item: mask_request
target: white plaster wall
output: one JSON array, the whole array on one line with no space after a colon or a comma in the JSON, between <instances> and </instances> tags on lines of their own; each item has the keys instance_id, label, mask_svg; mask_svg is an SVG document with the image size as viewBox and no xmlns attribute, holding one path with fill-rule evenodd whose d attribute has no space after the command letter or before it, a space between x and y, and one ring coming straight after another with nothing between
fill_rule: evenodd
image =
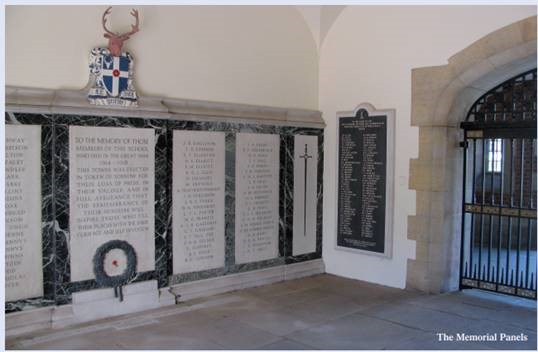
<instances>
[{"instance_id":1,"label":"white plaster wall","mask_svg":"<svg viewBox=\"0 0 538 352\"><path fill-rule=\"evenodd\" d=\"M410 126L411 86L411 68L446 64L446 59L483 36L505 25L535 14L537 8L530 6L378 6L348 6L338 15L339 9L335 9L337 18L321 43L319 66L315 40L299 11L291 6L139 6L142 29L127 42L126 47L135 56L136 84L140 94L288 107L321 109L327 125L325 138L324 211L324 233L323 254L327 272L397 287L405 287L407 258L414 258L415 242L407 240L407 217L415 210L415 194L408 189L409 159L418 156L418 130ZM354 109L361 102L371 102L377 109L396 108L396 140L394 242L392 260L335 250L336 164L335 111ZM90 48L107 45L100 22L105 6L6 6L6 85L31 87L80 89L86 84L88 76L87 61ZM130 23L129 7L114 6L110 25L114 31L127 31ZM321 17L320 31L327 27Z\"/></svg>"},{"instance_id":2,"label":"white plaster wall","mask_svg":"<svg viewBox=\"0 0 538 352\"><path fill-rule=\"evenodd\" d=\"M320 37L321 15L321 10L322 6L310 5L306 5L304 6L295 6L304 19L307 25L311 32L313 38L316 44L316 47L319 51L320 41Z\"/></svg>"},{"instance_id":3,"label":"white plaster wall","mask_svg":"<svg viewBox=\"0 0 538 352\"><path fill-rule=\"evenodd\" d=\"M127 41L125 47L135 58L136 84L138 91L145 95L151 95L275 106L318 109L318 61L316 44L300 13L292 6L137 6L141 18L140 31ZM88 55L91 48L108 44L101 26L101 17L107 6L6 6L6 85L28 87L80 89L86 85L88 78ZM114 31L128 31L133 20L129 13L131 7L114 6L108 28Z\"/></svg>"},{"instance_id":4,"label":"white plaster wall","mask_svg":"<svg viewBox=\"0 0 538 352\"><path fill-rule=\"evenodd\" d=\"M336 5L311 5L299 6L300 5L294 7L300 12L309 28L316 43L316 46L318 50L322 44L325 37L329 31L332 25L346 6Z\"/></svg>"},{"instance_id":5,"label":"white plaster wall","mask_svg":"<svg viewBox=\"0 0 538 352\"><path fill-rule=\"evenodd\" d=\"M416 67L444 65L449 57L491 32L511 23L536 14L536 7L524 6L346 6L324 40L320 53L319 90L320 109L327 124L325 139L323 255L327 272L342 276L364 280L401 288L405 287L407 258L415 259L415 242L407 239L407 215L415 214L415 192L408 189L409 159L418 157L418 129L410 126L411 92L411 69ZM389 259L335 250L336 224L335 220L336 196L336 111L352 111L357 105L364 102L372 103L377 109L396 108L396 131L394 229L393 258Z\"/></svg>"}]
</instances>

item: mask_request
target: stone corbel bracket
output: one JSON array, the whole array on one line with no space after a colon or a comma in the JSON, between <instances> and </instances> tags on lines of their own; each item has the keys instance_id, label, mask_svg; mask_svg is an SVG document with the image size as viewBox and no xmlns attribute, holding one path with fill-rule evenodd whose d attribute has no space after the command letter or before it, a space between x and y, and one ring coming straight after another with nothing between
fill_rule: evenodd
<instances>
[{"instance_id":1,"label":"stone corbel bracket","mask_svg":"<svg viewBox=\"0 0 538 352\"><path fill-rule=\"evenodd\" d=\"M87 99L86 90L60 90L6 86L6 111L17 112L56 114L79 114L84 115L153 118L239 123L292 126L319 128L324 128L325 124L320 111L303 109L274 107L198 100L165 98L145 96L139 97L139 106L135 108L92 106Z\"/></svg>"}]
</instances>

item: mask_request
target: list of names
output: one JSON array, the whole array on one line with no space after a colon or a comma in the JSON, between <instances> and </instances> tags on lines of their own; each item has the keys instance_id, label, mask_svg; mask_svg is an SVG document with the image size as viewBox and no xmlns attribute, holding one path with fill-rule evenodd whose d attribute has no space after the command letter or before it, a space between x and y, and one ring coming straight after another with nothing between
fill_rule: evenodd
<instances>
[{"instance_id":1,"label":"list of names","mask_svg":"<svg viewBox=\"0 0 538 352\"><path fill-rule=\"evenodd\" d=\"M219 132L185 131L175 130L173 134L173 268L174 274L212 269L224 266L225 220L224 221L225 203L225 133Z\"/></svg>"},{"instance_id":2,"label":"list of names","mask_svg":"<svg viewBox=\"0 0 538 352\"><path fill-rule=\"evenodd\" d=\"M244 263L271 259L278 256L279 192L279 172L280 166L279 157L280 135L262 134L238 133L236 137L236 182L235 259L236 263Z\"/></svg>"},{"instance_id":3,"label":"list of names","mask_svg":"<svg viewBox=\"0 0 538 352\"><path fill-rule=\"evenodd\" d=\"M41 127L29 125L6 125L5 134L5 252L5 300L8 301L43 296L41 209Z\"/></svg>"},{"instance_id":4,"label":"list of names","mask_svg":"<svg viewBox=\"0 0 538 352\"><path fill-rule=\"evenodd\" d=\"M386 155L387 131L386 116L365 116L357 117L344 117L339 120L339 173L338 206L338 245L340 246L383 253L385 233Z\"/></svg>"}]
</instances>

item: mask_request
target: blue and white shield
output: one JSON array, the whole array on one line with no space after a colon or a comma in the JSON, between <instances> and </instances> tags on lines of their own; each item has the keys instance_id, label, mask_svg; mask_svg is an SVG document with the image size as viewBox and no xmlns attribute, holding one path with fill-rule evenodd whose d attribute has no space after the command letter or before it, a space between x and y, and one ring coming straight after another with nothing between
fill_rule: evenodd
<instances>
[{"instance_id":1,"label":"blue and white shield","mask_svg":"<svg viewBox=\"0 0 538 352\"><path fill-rule=\"evenodd\" d=\"M116 97L124 90L128 88L129 70L130 60L123 52L122 55L118 57L110 55L104 55L102 59L101 79L104 87L111 96Z\"/></svg>"}]
</instances>

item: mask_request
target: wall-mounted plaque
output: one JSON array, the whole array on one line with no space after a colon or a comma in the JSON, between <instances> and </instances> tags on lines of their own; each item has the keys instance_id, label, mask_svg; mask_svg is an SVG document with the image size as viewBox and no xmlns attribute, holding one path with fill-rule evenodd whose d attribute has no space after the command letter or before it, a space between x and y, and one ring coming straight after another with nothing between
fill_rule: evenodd
<instances>
[{"instance_id":1,"label":"wall-mounted plaque","mask_svg":"<svg viewBox=\"0 0 538 352\"><path fill-rule=\"evenodd\" d=\"M236 186L235 235L235 262L239 264L272 259L278 257L279 222L279 203L280 135L271 134L236 133Z\"/></svg>"},{"instance_id":2,"label":"wall-mounted plaque","mask_svg":"<svg viewBox=\"0 0 538 352\"><path fill-rule=\"evenodd\" d=\"M317 195L317 178L318 156L318 136L296 135L294 138L294 172L293 195L293 240L292 253L294 256L314 252L316 251Z\"/></svg>"},{"instance_id":3,"label":"wall-mounted plaque","mask_svg":"<svg viewBox=\"0 0 538 352\"><path fill-rule=\"evenodd\" d=\"M137 272L153 271L155 267L155 218L154 214L155 184L155 130L139 128L69 126L69 188L70 210L70 249L71 281L95 279L92 260L98 247L111 240L125 240L135 249L138 261Z\"/></svg>"},{"instance_id":4,"label":"wall-mounted plaque","mask_svg":"<svg viewBox=\"0 0 538 352\"><path fill-rule=\"evenodd\" d=\"M393 175L394 165L394 110L376 111L374 107L369 104L361 104L354 111L338 113L337 132L338 139L337 166L338 173L337 192L338 201L337 208L337 229L336 248L355 250L370 254L376 254L384 256L391 256L392 244Z\"/></svg>"},{"instance_id":5,"label":"wall-mounted plaque","mask_svg":"<svg viewBox=\"0 0 538 352\"><path fill-rule=\"evenodd\" d=\"M224 267L225 261L225 133L217 132L173 130L173 215L173 274L205 270Z\"/></svg>"},{"instance_id":6,"label":"wall-mounted plaque","mask_svg":"<svg viewBox=\"0 0 538 352\"><path fill-rule=\"evenodd\" d=\"M41 126L27 125L6 125L5 136L5 285L6 301L43 296L43 265L42 261L41 196Z\"/></svg>"}]
</instances>

